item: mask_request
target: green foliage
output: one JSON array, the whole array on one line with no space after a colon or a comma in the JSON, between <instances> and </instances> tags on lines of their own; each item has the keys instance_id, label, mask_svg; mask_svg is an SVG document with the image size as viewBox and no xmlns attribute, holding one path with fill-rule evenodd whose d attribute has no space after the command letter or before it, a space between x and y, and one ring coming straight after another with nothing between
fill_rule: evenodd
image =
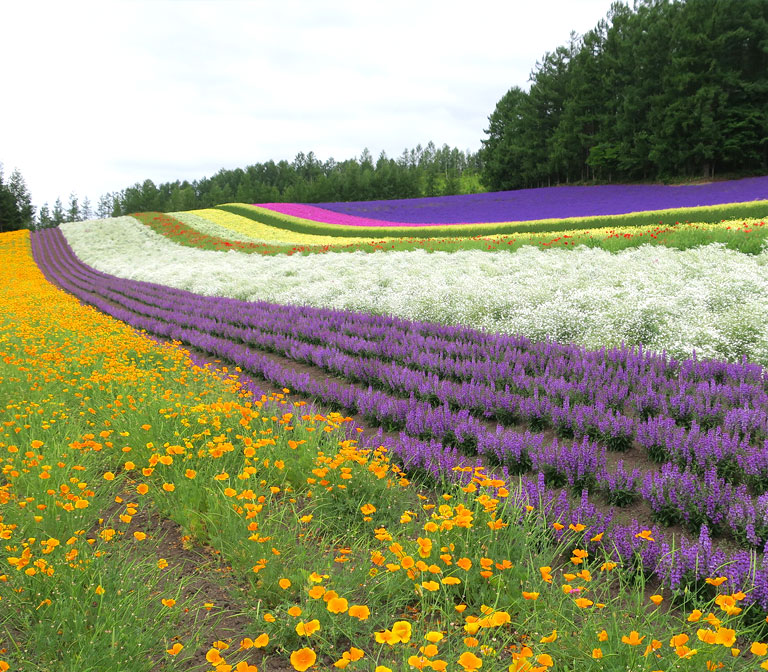
<instances>
[{"instance_id":1,"label":"green foliage","mask_svg":"<svg viewBox=\"0 0 768 672\"><path fill-rule=\"evenodd\" d=\"M18 169L14 170L7 183L3 180L2 165L0 163L0 232L12 231L30 227L34 219L34 208L31 204L31 199L24 180Z\"/></svg>"},{"instance_id":2,"label":"green foliage","mask_svg":"<svg viewBox=\"0 0 768 672\"><path fill-rule=\"evenodd\" d=\"M73 222L81 220L80 211L78 199L75 193L71 193L69 199L69 204L66 213L66 221Z\"/></svg>"},{"instance_id":3,"label":"green foliage","mask_svg":"<svg viewBox=\"0 0 768 672\"><path fill-rule=\"evenodd\" d=\"M57 226L66 221L61 199L57 198L54 204L51 217L53 226Z\"/></svg>"},{"instance_id":4,"label":"green foliage","mask_svg":"<svg viewBox=\"0 0 768 672\"><path fill-rule=\"evenodd\" d=\"M697 176L711 179L717 173L740 174L765 173L768 168L768 48L768 4L763 0L723 3L712 0L642 0L633 8L615 2L606 18L581 38L572 35L569 46L547 53L531 74L530 92L514 87L501 98L491 116L481 152L483 183L490 190L538 186L575 181L630 181Z\"/></svg>"}]
</instances>

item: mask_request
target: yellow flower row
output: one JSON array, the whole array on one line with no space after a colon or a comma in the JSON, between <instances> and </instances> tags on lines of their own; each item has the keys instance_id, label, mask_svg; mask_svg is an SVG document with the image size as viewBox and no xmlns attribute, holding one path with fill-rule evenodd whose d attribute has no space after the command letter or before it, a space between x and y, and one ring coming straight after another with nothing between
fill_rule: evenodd
<instances>
[{"instance_id":1,"label":"yellow flower row","mask_svg":"<svg viewBox=\"0 0 768 672\"><path fill-rule=\"evenodd\" d=\"M726 220L714 223L681 222L674 226L660 225L607 227L586 229L576 229L558 232L524 233L511 234L503 236L490 236L486 238L499 240L508 239L517 239L539 244L552 241L563 242L570 240L574 245L591 238L599 240L610 238L660 237L673 232L688 231L717 231L750 232L765 226L764 220L752 219L740 219L738 220Z\"/></svg>"},{"instance_id":2,"label":"yellow flower row","mask_svg":"<svg viewBox=\"0 0 768 672\"><path fill-rule=\"evenodd\" d=\"M236 234L241 234L253 238L276 244L297 245L322 245L368 243L373 240L369 237L360 237L340 238L336 236L306 234L283 229L252 220L223 210L211 209L192 210L191 213L232 231L234 235L232 240L236 239Z\"/></svg>"},{"instance_id":3,"label":"yellow flower row","mask_svg":"<svg viewBox=\"0 0 768 672\"><path fill-rule=\"evenodd\" d=\"M502 242L507 241L523 241L534 245L567 244L575 245L590 239L659 237L675 231L734 231L749 232L764 226L764 221L755 219L740 219L711 223L681 223L674 227L657 225L637 226L621 226L570 230L558 232L520 232L512 234L494 234L482 236L483 240ZM202 209L191 212L232 231L234 240L238 233L276 244L297 245L335 245L346 246L373 242L371 238L304 234L268 225L220 209ZM465 236L441 238L441 240L451 240L460 241L472 238L469 234ZM382 238L379 242L405 240Z\"/></svg>"}]
</instances>

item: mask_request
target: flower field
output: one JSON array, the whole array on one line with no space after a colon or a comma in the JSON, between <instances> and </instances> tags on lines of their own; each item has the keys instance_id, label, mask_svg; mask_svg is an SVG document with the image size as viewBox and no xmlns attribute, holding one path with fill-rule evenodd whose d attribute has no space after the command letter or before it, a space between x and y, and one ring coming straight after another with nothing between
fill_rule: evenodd
<instances>
[{"instance_id":1,"label":"flower field","mask_svg":"<svg viewBox=\"0 0 768 672\"><path fill-rule=\"evenodd\" d=\"M525 245L512 253L465 250L428 253L424 250L272 257L205 250L177 244L130 217L91 222L66 224L61 228L78 259L98 270L120 277L156 283L201 294L392 315L412 320L469 325L492 332L520 333L534 340L551 339L595 348L640 343L654 350L665 350L677 358L688 357L695 349L699 356L735 360L743 355L768 365L768 336L762 326L768 322L768 250L749 256L715 244L680 250L661 245L632 248L615 254L604 249L585 246L548 250Z\"/></svg>"},{"instance_id":2,"label":"flower field","mask_svg":"<svg viewBox=\"0 0 768 672\"><path fill-rule=\"evenodd\" d=\"M768 176L739 180L680 186L652 185L628 185L568 186L406 200L373 201L350 203L323 203L313 206L282 203L262 205L278 212L334 224L353 224L355 218L367 218L372 223L388 222L413 225L425 225L539 220L616 215L645 211L659 211L721 205L768 199Z\"/></svg>"},{"instance_id":3,"label":"flower field","mask_svg":"<svg viewBox=\"0 0 768 672\"><path fill-rule=\"evenodd\" d=\"M430 251L451 251L474 249L485 251L515 251L526 244L546 249L582 245L616 251L646 244L667 246L682 249L719 242L732 249L752 254L759 253L766 237L765 222L760 219L726 220L708 223L676 223L668 226L659 224L570 230L533 232L466 237L426 238L356 238L307 234L273 226L220 209L213 209L165 214L157 213L142 213L136 216L157 232L179 243L206 249L234 248L241 252L265 254L306 254L355 251L372 252L385 250L408 251L419 249Z\"/></svg>"},{"instance_id":4,"label":"flower field","mask_svg":"<svg viewBox=\"0 0 768 672\"><path fill-rule=\"evenodd\" d=\"M338 669L390 672L415 669L455 671L768 670L768 279L763 217L753 202L757 219L607 229L554 229L468 238L344 239L278 226L281 218L318 216L317 207L281 205L262 221L227 207L168 215L148 213L0 236L0 376L4 406L0 437L0 670L187 670L237 672ZM320 205L322 210L348 216L414 224L435 223L450 201ZM710 195L694 204L727 208L731 202L760 201L763 183L743 181L709 189L687 187L675 197L660 189L646 208L691 207L692 193ZM458 222L503 222L504 194L497 210L457 206ZM639 200L606 193L592 215L623 199L625 211ZM574 195L568 215L583 216Z\"/></svg>"},{"instance_id":5,"label":"flower field","mask_svg":"<svg viewBox=\"0 0 768 672\"><path fill-rule=\"evenodd\" d=\"M279 245L297 245L317 247L333 245L340 243L338 237L330 235L319 235L305 234L267 225L221 209L212 208L203 210L169 214L186 224L208 235L221 237L232 240L241 240ZM365 237L343 239L346 245L370 243L372 239Z\"/></svg>"},{"instance_id":6,"label":"flower field","mask_svg":"<svg viewBox=\"0 0 768 672\"><path fill-rule=\"evenodd\" d=\"M271 226L306 234L345 237L421 237L480 236L575 229L670 224L687 221L712 223L727 219L763 217L768 203L768 177L762 177L687 186L633 185L570 186L417 199L344 203L298 204L293 203L227 204L218 208Z\"/></svg>"}]
</instances>

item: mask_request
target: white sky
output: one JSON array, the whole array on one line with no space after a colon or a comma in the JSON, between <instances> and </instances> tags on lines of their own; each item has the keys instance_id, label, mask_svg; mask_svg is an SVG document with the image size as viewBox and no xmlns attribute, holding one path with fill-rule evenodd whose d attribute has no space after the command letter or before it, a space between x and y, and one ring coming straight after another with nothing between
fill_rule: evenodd
<instances>
[{"instance_id":1,"label":"white sky","mask_svg":"<svg viewBox=\"0 0 768 672\"><path fill-rule=\"evenodd\" d=\"M375 159L382 150L395 158L405 149L429 142L477 150L496 102L513 84L526 88L530 72L545 52L567 43L572 30L582 35L606 16L612 0L370 0L242 1L238 0L66 1L17 0L0 3L0 58L4 96L0 106L0 156L6 180L15 166L20 170L37 206L74 192L95 202L101 194L121 189L148 178L156 183L209 176L223 168L235 168L269 160L293 159L298 151L313 151L320 160L353 158L368 146Z\"/></svg>"}]
</instances>

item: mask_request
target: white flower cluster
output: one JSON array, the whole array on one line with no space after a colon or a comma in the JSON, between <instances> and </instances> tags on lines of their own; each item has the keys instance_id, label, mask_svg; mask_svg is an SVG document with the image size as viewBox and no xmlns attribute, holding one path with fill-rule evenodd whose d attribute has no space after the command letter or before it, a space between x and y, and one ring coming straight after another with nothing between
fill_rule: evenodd
<instances>
[{"instance_id":1,"label":"white flower cluster","mask_svg":"<svg viewBox=\"0 0 768 672\"><path fill-rule=\"evenodd\" d=\"M116 276L159 283L207 295L394 314L405 318L467 325L490 331L524 334L531 338L573 342L593 348L638 343L685 358L695 350L700 357L736 360L743 356L768 365L768 250L753 257L714 244L684 251L658 246L645 246L615 253L588 247L542 250L527 245L515 252L458 251L428 253L424 251L330 254L268 257L231 251L205 251L177 245L129 216L60 226L77 256L87 264Z\"/></svg>"}]
</instances>

